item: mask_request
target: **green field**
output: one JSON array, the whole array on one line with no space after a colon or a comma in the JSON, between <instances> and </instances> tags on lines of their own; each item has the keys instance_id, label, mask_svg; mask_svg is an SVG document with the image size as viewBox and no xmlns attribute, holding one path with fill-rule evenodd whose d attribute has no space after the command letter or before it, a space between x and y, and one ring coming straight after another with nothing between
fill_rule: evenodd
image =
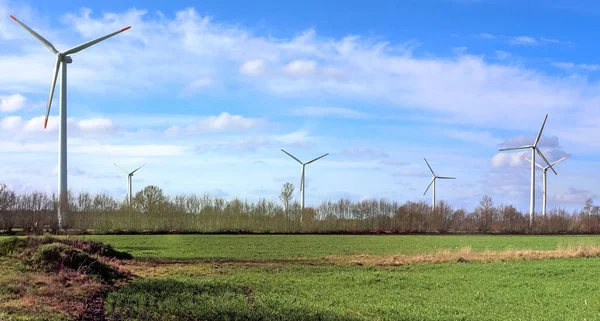
<instances>
[{"instance_id":1,"label":"green field","mask_svg":"<svg viewBox=\"0 0 600 321\"><path fill-rule=\"evenodd\" d=\"M367 254L378 255L430 253L445 249L456 250L470 246L473 251L493 250L497 251L518 249L551 250L563 246L582 244L593 244L600 245L600 236L487 236L419 235L406 236L402 235L173 235L127 236L101 235L84 237L107 242L119 249L129 252L139 259L185 259L189 260L213 258L238 259L281 259L302 257L307 258L318 258L330 255L346 255Z\"/></svg>"},{"instance_id":2,"label":"green field","mask_svg":"<svg viewBox=\"0 0 600 321\"><path fill-rule=\"evenodd\" d=\"M561 259L490 263L461 263L415 264L400 266L363 266L351 264L334 264L322 258L332 255L339 256L366 254L379 255L432 253L442 249L457 250L468 246L474 251L493 250L497 251L521 249L552 250L571 245L600 244L600 237L589 236L360 236L316 235L155 235L149 236L84 236L112 244L118 250L130 251L137 260L124 264L141 277L109 293L105 303L106 314L110 320L596 320L600 318L600 260L593 258Z\"/></svg>"}]
</instances>

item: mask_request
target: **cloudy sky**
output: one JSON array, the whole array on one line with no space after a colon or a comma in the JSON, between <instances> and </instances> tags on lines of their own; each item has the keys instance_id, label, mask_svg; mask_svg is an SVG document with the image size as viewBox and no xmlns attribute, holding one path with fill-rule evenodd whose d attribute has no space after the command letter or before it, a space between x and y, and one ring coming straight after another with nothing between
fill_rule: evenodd
<instances>
[{"instance_id":1,"label":"cloudy sky","mask_svg":"<svg viewBox=\"0 0 600 321\"><path fill-rule=\"evenodd\" d=\"M524 211L528 210L529 168L521 156L527 152L499 153L498 148L532 143L547 112L548 120L539 146L551 162L567 154L569 158L555 167L559 175L549 174L549 207L581 208L587 197L596 197L600 175L598 127L600 59L596 53L596 31L600 25L600 5L592 1L504 1L484 0L392 1L289 1L278 3L267 1L87 1L84 7L74 7L71 1L37 2L0 0L0 180L17 190L57 191L58 86L47 130L43 128L43 118L55 57L40 43L8 17L14 15L49 40L61 51L129 25L132 29L74 55L68 71L68 150L69 188L74 191L107 192L119 197L125 196L126 176L111 164L116 163L130 170L147 163L134 177L134 191L153 183L171 194L202 193L255 200L260 197L276 199L283 182L299 183L301 166L279 150L283 148L305 161L329 152L328 156L307 166L307 204L316 204L324 200L383 198L400 201L430 200L430 194L422 196L431 176L422 157L426 157L438 175L459 178L437 182L438 198L473 209L484 194L492 196L496 203L511 203ZM536 174L538 212L541 208L541 170Z\"/></svg>"}]
</instances>

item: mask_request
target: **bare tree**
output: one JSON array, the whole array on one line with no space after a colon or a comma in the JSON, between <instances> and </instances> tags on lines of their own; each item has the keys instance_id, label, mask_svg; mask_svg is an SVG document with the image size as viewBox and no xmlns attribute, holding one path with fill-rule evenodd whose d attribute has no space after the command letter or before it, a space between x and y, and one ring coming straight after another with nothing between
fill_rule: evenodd
<instances>
[{"instance_id":1,"label":"bare tree","mask_svg":"<svg viewBox=\"0 0 600 321\"><path fill-rule=\"evenodd\" d=\"M167 200L162 189L154 185L150 185L145 187L140 191L136 193L134 200L134 204L137 210L142 213L147 214L151 213L154 214L161 213L165 208Z\"/></svg>"},{"instance_id":2,"label":"bare tree","mask_svg":"<svg viewBox=\"0 0 600 321\"><path fill-rule=\"evenodd\" d=\"M15 192L8 188L8 186L4 184L0 184L0 229L4 230L8 233L10 233L15 224L15 220L13 208L16 202L16 196Z\"/></svg>"},{"instance_id":3,"label":"bare tree","mask_svg":"<svg viewBox=\"0 0 600 321\"><path fill-rule=\"evenodd\" d=\"M283 186L279 197L282 202L283 202L284 208L286 215L288 214L289 207L293 197L293 193L295 189L294 185L290 182L286 182Z\"/></svg>"}]
</instances>

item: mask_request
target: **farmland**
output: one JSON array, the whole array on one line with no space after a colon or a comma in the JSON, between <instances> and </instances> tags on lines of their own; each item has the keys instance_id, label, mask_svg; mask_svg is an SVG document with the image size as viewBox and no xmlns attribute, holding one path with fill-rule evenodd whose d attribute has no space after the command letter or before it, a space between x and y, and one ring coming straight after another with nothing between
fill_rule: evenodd
<instances>
[{"instance_id":1,"label":"farmland","mask_svg":"<svg viewBox=\"0 0 600 321\"><path fill-rule=\"evenodd\" d=\"M113 245L115 249L131 253L136 260L122 262L122 266L138 277L108 292L104 304L106 317L113 320L418 320L537 320L596 319L600 308L600 295L597 281L599 261L593 258L530 260L527 250L549 251L586 246L597 250L591 256L597 256L600 238L592 236L381 236L319 235L135 235L125 236L102 235L76 237L102 241ZM459 252L466 248L474 255L480 253L499 254L509 251L524 250L524 254L507 261L448 263L380 264L361 258L382 259L395 255L417 257L427 254L434 256L444 251ZM16 265L3 260L0 289L10 289L7 277L20 273ZM41 312L31 310L20 314L25 319Z\"/></svg>"}]
</instances>

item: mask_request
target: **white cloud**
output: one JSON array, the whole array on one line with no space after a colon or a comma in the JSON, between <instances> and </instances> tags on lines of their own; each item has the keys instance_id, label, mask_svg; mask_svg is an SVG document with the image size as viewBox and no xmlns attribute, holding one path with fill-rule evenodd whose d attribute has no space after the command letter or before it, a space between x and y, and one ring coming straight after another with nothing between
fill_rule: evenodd
<instances>
[{"instance_id":1,"label":"white cloud","mask_svg":"<svg viewBox=\"0 0 600 321\"><path fill-rule=\"evenodd\" d=\"M19 116L9 116L0 120L0 127L3 132L10 133L14 135L23 136L21 135L44 133L47 138L49 133L57 134L59 126L59 116L49 116L48 123L46 128L43 127L45 116L34 117L28 120L24 120ZM120 128L109 119L105 118L96 118L76 120L73 118L68 118L67 121L68 134L71 136L86 135L95 135L110 134L116 132Z\"/></svg>"},{"instance_id":2,"label":"white cloud","mask_svg":"<svg viewBox=\"0 0 600 321\"><path fill-rule=\"evenodd\" d=\"M23 109L25 105L26 101L25 97L20 94L12 94L14 95L6 96L0 96L0 112L14 112Z\"/></svg>"},{"instance_id":3,"label":"white cloud","mask_svg":"<svg viewBox=\"0 0 600 321\"><path fill-rule=\"evenodd\" d=\"M170 135L204 133L208 133L232 131L242 131L266 125L266 121L258 118L248 118L238 115L232 115L226 112L222 112L219 116L210 116L196 122L195 124L189 125L184 128L177 126L171 127L165 131L165 134Z\"/></svg>"},{"instance_id":4,"label":"white cloud","mask_svg":"<svg viewBox=\"0 0 600 321\"><path fill-rule=\"evenodd\" d=\"M347 118L364 118L368 117L368 114L362 112L347 108L335 107L321 107L310 106L306 107L292 109L291 113L294 115L316 117L324 117L329 116Z\"/></svg>"},{"instance_id":5,"label":"white cloud","mask_svg":"<svg viewBox=\"0 0 600 321\"><path fill-rule=\"evenodd\" d=\"M509 42L510 44L517 45L534 45L538 44L538 41L535 39L531 37L527 36L519 36L512 38Z\"/></svg>"},{"instance_id":6,"label":"white cloud","mask_svg":"<svg viewBox=\"0 0 600 321\"><path fill-rule=\"evenodd\" d=\"M259 75L265 72L265 65L264 61L259 59L260 60L253 60L245 62L240 68L239 71L244 74L254 76Z\"/></svg>"},{"instance_id":7,"label":"white cloud","mask_svg":"<svg viewBox=\"0 0 600 321\"><path fill-rule=\"evenodd\" d=\"M474 37L485 39L494 39L497 37L491 34L485 33L477 33L479 34L475 34Z\"/></svg>"},{"instance_id":8,"label":"white cloud","mask_svg":"<svg viewBox=\"0 0 600 321\"><path fill-rule=\"evenodd\" d=\"M199 91L200 89L213 86L214 84L213 80L209 77L204 77L196 80L195 80L187 85L182 91L184 95L190 95L195 93Z\"/></svg>"},{"instance_id":9,"label":"white cloud","mask_svg":"<svg viewBox=\"0 0 600 321\"><path fill-rule=\"evenodd\" d=\"M311 75L315 74L317 66L315 61L305 60L296 60L291 62L283 67L283 71L288 74L294 76L302 76Z\"/></svg>"},{"instance_id":10,"label":"white cloud","mask_svg":"<svg viewBox=\"0 0 600 321\"><path fill-rule=\"evenodd\" d=\"M4 131L13 131L21 127L22 125L22 118L19 116L10 116L3 118L0 122L0 128Z\"/></svg>"},{"instance_id":11,"label":"white cloud","mask_svg":"<svg viewBox=\"0 0 600 321\"><path fill-rule=\"evenodd\" d=\"M559 68L564 69L571 71L578 70L592 71L596 71L600 70L600 65L596 64L577 64L570 62L553 62L552 65Z\"/></svg>"}]
</instances>

